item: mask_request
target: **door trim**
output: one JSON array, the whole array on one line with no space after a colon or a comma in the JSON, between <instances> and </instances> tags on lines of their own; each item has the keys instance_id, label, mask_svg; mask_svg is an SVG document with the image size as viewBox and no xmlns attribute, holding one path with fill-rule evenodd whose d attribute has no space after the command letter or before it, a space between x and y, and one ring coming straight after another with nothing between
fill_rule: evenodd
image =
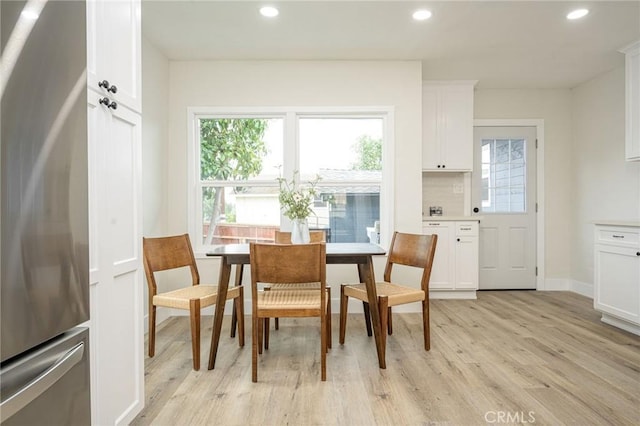
<instances>
[{"instance_id":1,"label":"door trim","mask_svg":"<svg viewBox=\"0 0 640 426\"><path fill-rule=\"evenodd\" d=\"M536 291L547 290L545 286L545 227L544 178L544 119L474 119L474 127L535 127L538 144L536 151L536 198L538 207L538 211L536 217L536 262L538 270L536 278ZM467 201L471 206L471 191L467 191Z\"/></svg>"}]
</instances>

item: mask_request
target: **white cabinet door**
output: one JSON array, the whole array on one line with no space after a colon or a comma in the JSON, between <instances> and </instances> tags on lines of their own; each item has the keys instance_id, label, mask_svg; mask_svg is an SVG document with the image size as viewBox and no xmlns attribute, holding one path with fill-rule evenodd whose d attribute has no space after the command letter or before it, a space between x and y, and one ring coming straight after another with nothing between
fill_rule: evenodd
<instances>
[{"instance_id":1,"label":"white cabinet door","mask_svg":"<svg viewBox=\"0 0 640 426\"><path fill-rule=\"evenodd\" d=\"M141 23L140 0L88 0L87 5L88 87L95 90L121 105L125 106L137 112L141 112L141 80L140 76L141 64ZM108 81L110 89L115 85L115 93L99 86L104 80Z\"/></svg>"},{"instance_id":2,"label":"white cabinet door","mask_svg":"<svg viewBox=\"0 0 640 426\"><path fill-rule=\"evenodd\" d=\"M640 325L640 262L639 249L613 246L604 244L596 244L594 270L595 276L594 283L595 290L594 307L599 310Z\"/></svg>"},{"instance_id":3,"label":"white cabinet door","mask_svg":"<svg viewBox=\"0 0 640 426\"><path fill-rule=\"evenodd\" d=\"M472 171L473 167L473 89L475 82L452 82L448 84L441 82L428 82L423 87L423 170L434 171Z\"/></svg>"},{"instance_id":4,"label":"white cabinet door","mask_svg":"<svg viewBox=\"0 0 640 426\"><path fill-rule=\"evenodd\" d=\"M143 287L141 249L141 116L126 108L111 109L99 103L102 96L89 90L89 137L90 231L91 317L92 417L95 424L128 424L144 406L143 319Z\"/></svg>"},{"instance_id":5,"label":"white cabinet door","mask_svg":"<svg viewBox=\"0 0 640 426\"><path fill-rule=\"evenodd\" d=\"M455 284L455 289L472 289L474 290L478 288L478 236L457 236L455 244L456 273Z\"/></svg>"},{"instance_id":6,"label":"white cabinet door","mask_svg":"<svg viewBox=\"0 0 640 426\"><path fill-rule=\"evenodd\" d=\"M473 86L468 85L446 87L441 93L441 125L442 129L441 142L441 161L446 170L457 170L472 171L473 167Z\"/></svg>"},{"instance_id":7,"label":"white cabinet door","mask_svg":"<svg viewBox=\"0 0 640 426\"><path fill-rule=\"evenodd\" d=\"M445 289L450 290L454 288L455 265L455 256L454 247L451 241L454 235L454 222L430 222L425 223L423 229L423 234L434 234L438 236L435 254L430 279L430 289L439 290Z\"/></svg>"},{"instance_id":8,"label":"white cabinet door","mask_svg":"<svg viewBox=\"0 0 640 426\"><path fill-rule=\"evenodd\" d=\"M422 137L423 142L422 146L423 150L423 169L428 170L437 170L439 165L441 166L440 140L438 136L438 117L439 91L437 87L429 86L425 86L423 89L422 113L423 117L422 123L423 127Z\"/></svg>"},{"instance_id":9,"label":"white cabinet door","mask_svg":"<svg viewBox=\"0 0 640 426\"><path fill-rule=\"evenodd\" d=\"M625 53L625 97L625 156L627 161L640 161L640 40L622 49L621 52Z\"/></svg>"}]
</instances>

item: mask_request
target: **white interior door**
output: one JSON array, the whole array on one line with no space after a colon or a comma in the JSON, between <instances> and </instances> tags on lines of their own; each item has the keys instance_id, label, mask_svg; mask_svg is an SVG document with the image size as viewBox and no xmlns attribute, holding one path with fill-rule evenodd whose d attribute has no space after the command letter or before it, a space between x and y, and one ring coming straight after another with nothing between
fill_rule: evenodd
<instances>
[{"instance_id":1,"label":"white interior door","mask_svg":"<svg viewBox=\"0 0 640 426\"><path fill-rule=\"evenodd\" d=\"M475 215L481 215L479 239L479 289L536 289L536 127L474 127L474 172L472 178L472 207Z\"/></svg>"}]
</instances>

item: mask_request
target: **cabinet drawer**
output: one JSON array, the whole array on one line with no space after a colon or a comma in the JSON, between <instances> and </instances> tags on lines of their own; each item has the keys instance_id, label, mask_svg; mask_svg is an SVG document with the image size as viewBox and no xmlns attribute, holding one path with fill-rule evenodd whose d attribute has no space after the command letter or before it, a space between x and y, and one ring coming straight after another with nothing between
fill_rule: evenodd
<instances>
[{"instance_id":1,"label":"cabinet drawer","mask_svg":"<svg viewBox=\"0 0 640 426\"><path fill-rule=\"evenodd\" d=\"M620 228L616 229L608 228L599 228L597 234L597 242L608 244L612 244L624 246L640 247L640 230L629 228Z\"/></svg>"},{"instance_id":2,"label":"cabinet drawer","mask_svg":"<svg viewBox=\"0 0 640 426\"><path fill-rule=\"evenodd\" d=\"M451 222L443 221L424 221L423 224L423 230L428 231L425 233L429 233L428 230L429 227L448 227L450 223Z\"/></svg>"},{"instance_id":3,"label":"cabinet drawer","mask_svg":"<svg viewBox=\"0 0 640 426\"><path fill-rule=\"evenodd\" d=\"M456 222L456 236L478 236L478 222Z\"/></svg>"}]
</instances>

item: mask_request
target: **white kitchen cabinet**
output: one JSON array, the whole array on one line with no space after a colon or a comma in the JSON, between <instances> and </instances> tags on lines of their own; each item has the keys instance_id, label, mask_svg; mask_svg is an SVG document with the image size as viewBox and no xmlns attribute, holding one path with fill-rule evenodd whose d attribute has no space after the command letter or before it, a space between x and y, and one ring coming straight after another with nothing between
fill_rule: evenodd
<instances>
[{"instance_id":1,"label":"white kitchen cabinet","mask_svg":"<svg viewBox=\"0 0 640 426\"><path fill-rule=\"evenodd\" d=\"M423 133L423 171L472 171L473 167L473 102L475 81L452 81L450 82L424 82L423 87L423 109L422 113Z\"/></svg>"},{"instance_id":2,"label":"white kitchen cabinet","mask_svg":"<svg viewBox=\"0 0 640 426\"><path fill-rule=\"evenodd\" d=\"M636 334L640 335L640 224L633 226L624 226L614 223L598 223L595 228L594 289L594 308L602 312L602 321Z\"/></svg>"},{"instance_id":3,"label":"white kitchen cabinet","mask_svg":"<svg viewBox=\"0 0 640 426\"><path fill-rule=\"evenodd\" d=\"M119 105L125 106L137 112L141 112L141 81L140 77L141 63L141 5L140 0L88 0L87 5L88 83L88 87L107 97ZM108 88L100 84L107 80Z\"/></svg>"},{"instance_id":4,"label":"white kitchen cabinet","mask_svg":"<svg viewBox=\"0 0 640 426\"><path fill-rule=\"evenodd\" d=\"M475 294L478 287L478 266L479 262L478 249L478 221L460 221L430 220L423 223L423 234L438 234L438 240L430 282L431 295L435 298L476 298Z\"/></svg>"},{"instance_id":5,"label":"white kitchen cabinet","mask_svg":"<svg viewBox=\"0 0 640 426\"><path fill-rule=\"evenodd\" d=\"M130 96L140 84L140 58L120 58L115 52L140 55L140 0L113 1L104 0L87 2L88 62L89 73L88 112L90 270L90 339L92 424L129 424L144 407L144 335L143 318L144 312L142 263L141 160L141 116L139 110L139 96ZM97 86L95 76L117 87L116 93ZM132 23L132 12L136 10L137 21Z\"/></svg>"},{"instance_id":6,"label":"white kitchen cabinet","mask_svg":"<svg viewBox=\"0 0 640 426\"><path fill-rule=\"evenodd\" d=\"M625 56L625 156L627 161L640 161L640 40L620 50Z\"/></svg>"}]
</instances>

